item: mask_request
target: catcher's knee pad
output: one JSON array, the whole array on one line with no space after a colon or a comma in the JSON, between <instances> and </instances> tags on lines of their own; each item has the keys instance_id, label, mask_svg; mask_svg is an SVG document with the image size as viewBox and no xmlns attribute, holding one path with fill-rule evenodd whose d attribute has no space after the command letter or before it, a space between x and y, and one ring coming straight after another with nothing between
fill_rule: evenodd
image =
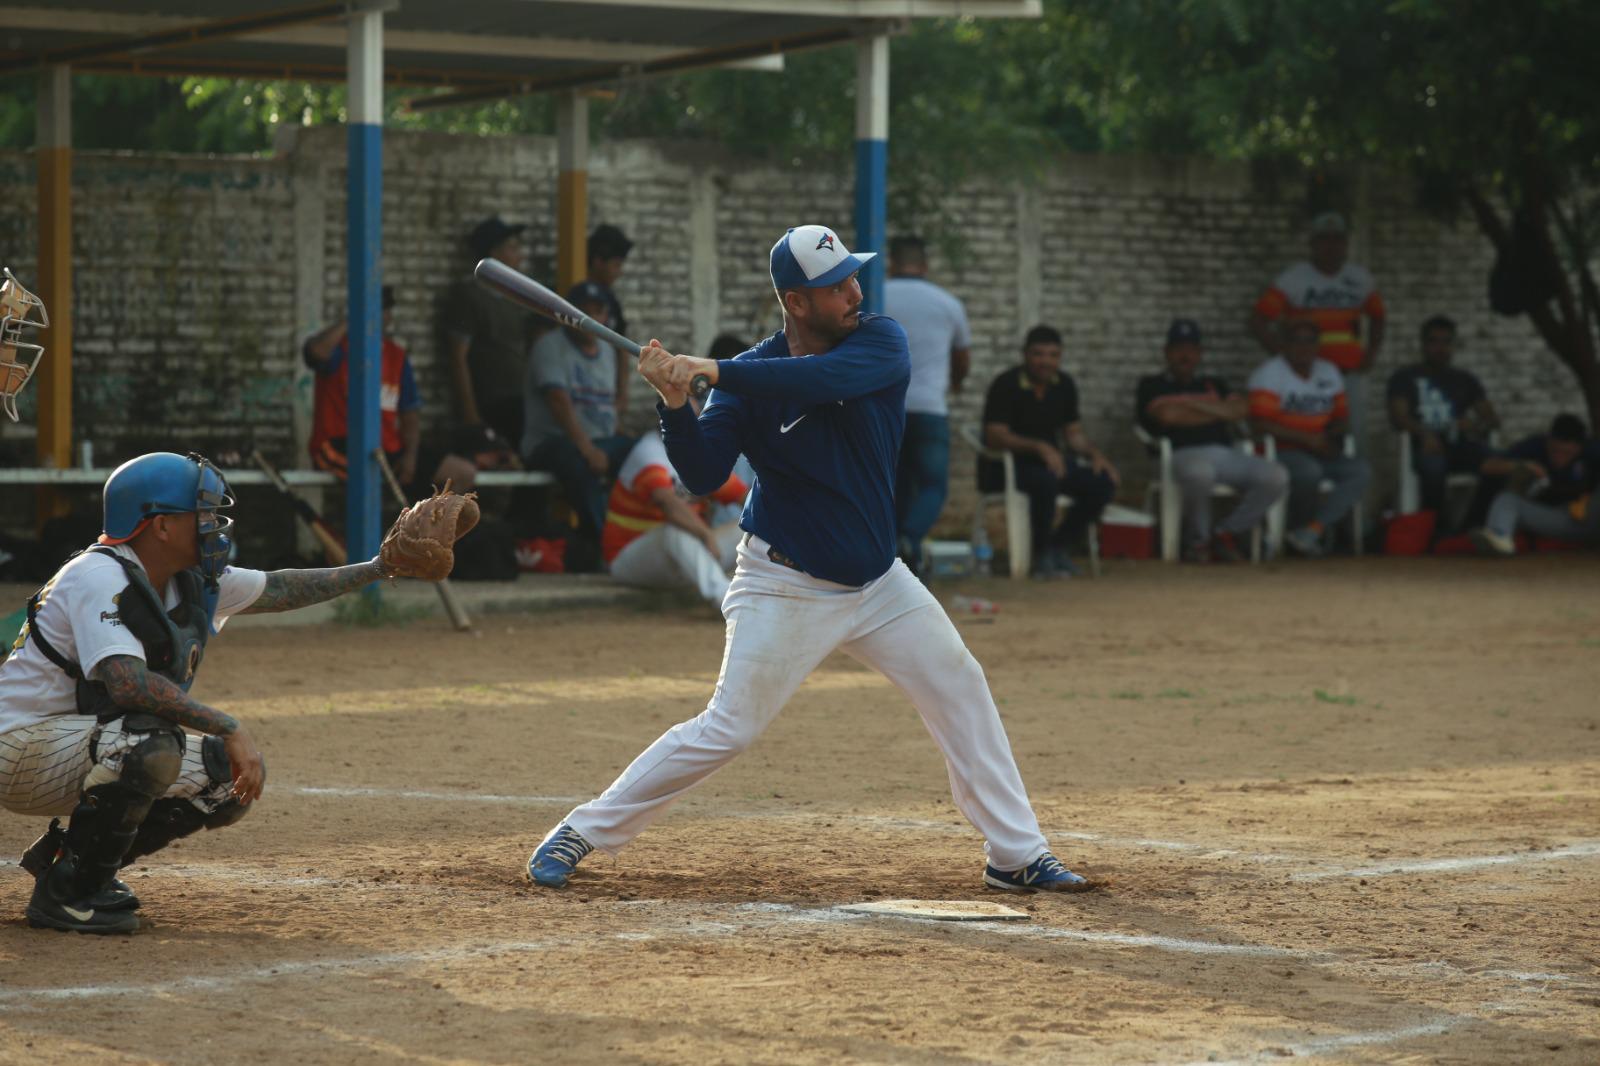
<instances>
[{"instance_id":1,"label":"catcher's knee pad","mask_svg":"<svg viewBox=\"0 0 1600 1066\"><path fill-rule=\"evenodd\" d=\"M246 815L250 808L229 794L232 780L231 769L222 740L217 737L205 737L201 744L201 759L211 785L193 797L170 797L156 800L123 859L124 866L202 829L218 829L234 824Z\"/></svg>"},{"instance_id":2,"label":"catcher's knee pad","mask_svg":"<svg viewBox=\"0 0 1600 1066\"><path fill-rule=\"evenodd\" d=\"M154 803L177 779L181 766L184 741L180 733L167 729L139 735L121 754L116 768L98 764L90 776L69 819L63 846L64 857L71 860L60 864L62 870L52 870L52 890L60 899L80 898L99 890L115 875Z\"/></svg>"}]
</instances>

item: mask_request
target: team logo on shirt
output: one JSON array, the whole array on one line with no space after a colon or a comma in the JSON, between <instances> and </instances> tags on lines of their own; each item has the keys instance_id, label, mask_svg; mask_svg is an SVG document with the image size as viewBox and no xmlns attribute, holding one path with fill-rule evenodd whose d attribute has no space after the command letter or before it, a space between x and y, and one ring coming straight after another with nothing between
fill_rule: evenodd
<instances>
[{"instance_id":1,"label":"team logo on shirt","mask_svg":"<svg viewBox=\"0 0 1600 1066\"><path fill-rule=\"evenodd\" d=\"M833 234L830 232L825 232L818 242L814 250L819 250L826 248L830 251L836 251Z\"/></svg>"},{"instance_id":2,"label":"team logo on shirt","mask_svg":"<svg viewBox=\"0 0 1600 1066\"><path fill-rule=\"evenodd\" d=\"M103 623L107 623L113 626L122 627L123 623L120 618L120 609L111 611L102 611L99 616L99 620ZM112 597L112 602L115 607L120 607L120 593Z\"/></svg>"}]
</instances>

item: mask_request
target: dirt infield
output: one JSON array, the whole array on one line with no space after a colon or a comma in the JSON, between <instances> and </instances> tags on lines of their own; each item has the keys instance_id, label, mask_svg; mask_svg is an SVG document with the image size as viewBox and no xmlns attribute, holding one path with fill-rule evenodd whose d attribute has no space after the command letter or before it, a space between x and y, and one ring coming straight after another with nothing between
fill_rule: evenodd
<instances>
[{"instance_id":1,"label":"dirt infield","mask_svg":"<svg viewBox=\"0 0 1600 1066\"><path fill-rule=\"evenodd\" d=\"M1124 564L1099 581L985 584L1003 607L996 620L961 623L994 688L1041 820L1068 865L1111 882L1092 896L1001 896L981 888L981 842L952 808L940 757L910 707L884 680L840 656L823 665L761 741L617 858L591 856L566 892L533 891L521 876L529 848L576 800L592 795L666 726L701 709L717 671L722 629L697 613L611 610L488 619L479 637L452 636L439 621L399 630L239 629L215 643L197 694L247 718L267 753L270 776L262 806L236 828L191 839L129 872L151 924L135 937L96 939L28 930L20 918L28 884L14 863L0 866L0 1062L599 1063L736 1064L1278 1061L1593 1062L1600 1060L1600 595L1600 567L1589 557L1545 560L1383 560L1205 570ZM903 897L1002 900L1030 911L1030 922L956 925L838 912L840 904ZM0 814L0 854L14 859L40 824Z\"/></svg>"}]
</instances>

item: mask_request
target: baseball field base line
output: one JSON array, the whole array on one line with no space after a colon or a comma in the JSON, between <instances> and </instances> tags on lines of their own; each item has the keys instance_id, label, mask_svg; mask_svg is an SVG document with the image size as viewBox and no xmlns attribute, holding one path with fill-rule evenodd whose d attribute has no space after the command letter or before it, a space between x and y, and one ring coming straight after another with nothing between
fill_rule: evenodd
<instances>
[{"instance_id":1,"label":"baseball field base line","mask_svg":"<svg viewBox=\"0 0 1600 1066\"><path fill-rule=\"evenodd\" d=\"M1281 1062L1284 1058L1325 1055L1349 1049L1383 1046L1423 1037L1443 1035L1461 1027L1472 1019L1448 1016L1433 1022L1387 1030L1374 1030L1312 1038L1307 1040L1279 1042L1243 1058L1196 1060L1184 1066L1238 1066L1266 1062Z\"/></svg>"},{"instance_id":2,"label":"baseball field base line","mask_svg":"<svg viewBox=\"0 0 1600 1066\"><path fill-rule=\"evenodd\" d=\"M1393 862L1343 869L1305 872L1291 875L1290 881L1310 881L1341 877L1359 877L1370 878L1420 873L1454 872L1503 865L1514 865L1530 862L1547 862L1567 858L1592 858L1600 855L1600 841L1584 841L1563 847L1533 851L1429 860Z\"/></svg>"},{"instance_id":3,"label":"baseball field base line","mask_svg":"<svg viewBox=\"0 0 1600 1066\"><path fill-rule=\"evenodd\" d=\"M922 920L947 921L1027 921L1030 916L1026 913L994 902L900 899L841 905L835 909L844 912Z\"/></svg>"}]
</instances>

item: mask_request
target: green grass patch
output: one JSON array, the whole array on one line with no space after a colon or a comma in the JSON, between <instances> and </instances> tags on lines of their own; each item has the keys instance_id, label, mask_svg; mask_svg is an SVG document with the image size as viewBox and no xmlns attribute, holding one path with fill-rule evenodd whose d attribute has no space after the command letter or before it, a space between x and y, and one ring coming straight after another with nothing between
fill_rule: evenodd
<instances>
[{"instance_id":1,"label":"green grass patch","mask_svg":"<svg viewBox=\"0 0 1600 1066\"><path fill-rule=\"evenodd\" d=\"M1168 699L1188 699L1195 698L1195 693L1183 688L1174 688L1160 691L1156 694L1157 698Z\"/></svg>"},{"instance_id":2,"label":"green grass patch","mask_svg":"<svg viewBox=\"0 0 1600 1066\"><path fill-rule=\"evenodd\" d=\"M1315 689L1314 694L1315 699L1319 702L1347 706L1358 704L1358 698L1352 695L1337 695L1322 689Z\"/></svg>"},{"instance_id":3,"label":"green grass patch","mask_svg":"<svg viewBox=\"0 0 1600 1066\"><path fill-rule=\"evenodd\" d=\"M339 624L365 628L375 628L406 625L430 616L433 612L430 607L421 605L399 605L380 595L360 595L344 597L334 602L334 621Z\"/></svg>"},{"instance_id":4,"label":"green grass patch","mask_svg":"<svg viewBox=\"0 0 1600 1066\"><path fill-rule=\"evenodd\" d=\"M1109 697L1113 699L1124 700L1141 700L1145 698L1144 693L1134 690L1121 690L1110 692Z\"/></svg>"}]
</instances>

